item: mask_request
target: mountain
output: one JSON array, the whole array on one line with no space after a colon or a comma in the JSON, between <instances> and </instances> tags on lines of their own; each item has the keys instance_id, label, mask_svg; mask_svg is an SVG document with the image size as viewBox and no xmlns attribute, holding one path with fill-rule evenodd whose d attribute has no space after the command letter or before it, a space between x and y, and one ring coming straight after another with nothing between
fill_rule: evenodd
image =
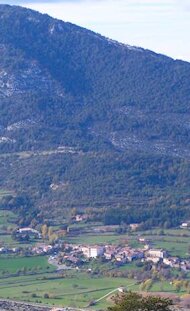
<instances>
[{"instance_id":1,"label":"mountain","mask_svg":"<svg viewBox=\"0 0 190 311\"><path fill-rule=\"evenodd\" d=\"M120 222L122 217L126 222L135 221L147 221L152 218L154 212L159 223L171 222L171 212L182 218L189 213L190 151L190 64L179 60L175 60L148 50L119 43L88 30L21 7L0 5L0 145L0 188L9 190L22 197L23 193L30 197L30 203L26 204L29 210L37 210L47 218L51 209L51 218L64 217L70 207L77 207L80 211L88 209L99 220L111 213L115 222ZM123 217L116 215L118 210L122 211Z\"/></svg>"}]
</instances>

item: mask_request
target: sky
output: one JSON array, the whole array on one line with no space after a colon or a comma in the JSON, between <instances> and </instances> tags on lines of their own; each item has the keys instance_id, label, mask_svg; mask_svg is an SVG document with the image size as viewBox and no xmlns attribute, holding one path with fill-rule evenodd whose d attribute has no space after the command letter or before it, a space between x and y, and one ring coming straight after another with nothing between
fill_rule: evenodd
<instances>
[{"instance_id":1,"label":"sky","mask_svg":"<svg viewBox=\"0 0 190 311\"><path fill-rule=\"evenodd\" d=\"M71 22L92 30L112 39L128 44L150 49L156 52L168 55L174 58L186 60L190 62L190 0L4 0L0 0L0 3L14 4L34 9L60 19Z\"/></svg>"}]
</instances>

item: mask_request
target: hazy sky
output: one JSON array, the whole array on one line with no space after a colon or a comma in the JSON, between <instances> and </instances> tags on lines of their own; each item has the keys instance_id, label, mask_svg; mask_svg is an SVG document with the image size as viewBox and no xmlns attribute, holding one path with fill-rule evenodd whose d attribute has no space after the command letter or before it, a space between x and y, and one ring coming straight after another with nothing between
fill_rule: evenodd
<instances>
[{"instance_id":1,"label":"hazy sky","mask_svg":"<svg viewBox=\"0 0 190 311\"><path fill-rule=\"evenodd\" d=\"M1 1L0 3L4 3L17 4L50 14L65 21L69 21L93 30L113 39L132 45L144 47L173 57L190 61L190 0L51 0L7 0Z\"/></svg>"}]
</instances>

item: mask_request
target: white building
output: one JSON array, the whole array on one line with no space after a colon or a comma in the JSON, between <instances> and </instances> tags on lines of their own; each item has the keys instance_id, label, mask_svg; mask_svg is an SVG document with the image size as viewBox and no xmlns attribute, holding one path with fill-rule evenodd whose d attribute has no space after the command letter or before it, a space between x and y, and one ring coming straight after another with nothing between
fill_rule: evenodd
<instances>
[{"instance_id":1,"label":"white building","mask_svg":"<svg viewBox=\"0 0 190 311\"><path fill-rule=\"evenodd\" d=\"M130 224L129 226L132 231L136 231L140 226L140 224L134 223L135 224Z\"/></svg>"},{"instance_id":2,"label":"white building","mask_svg":"<svg viewBox=\"0 0 190 311\"><path fill-rule=\"evenodd\" d=\"M177 257L172 257L168 258L164 258L163 261L164 264L169 266L172 267L176 268L180 268L180 259Z\"/></svg>"},{"instance_id":3,"label":"white building","mask_svg":"<svg viewBox=\"0 0 190 311\"><path fill-rule=\"evenodd\" d=\"M160 249L150 249L149 251L148 249L147 256L148 257L153 258L157 258L162 259L166 256L166 252L164 250Z\"/></svg>"},{"instance_id":4,"label":"white building","mask_svg":"<svg viewBox=\"0 0 190 311\"><path fill-rule=\"evenodd\" d=\"M82 246L81 249L82 253L83 251L84 256L86 256L88 258L97 258L98 256L102 256L104 252L104 247L100 246Z\"/></svg>"},{"instance_id":5,"label":"white building","mask_svg":"<svg viewBox=\"0 0 190 311\"><path fill-rule=\"evenodd\" d=\"M190 222L185 222L181 224L180 228L182 229L186 229L190 228Z\"/></svg>"},{"instance_id":6,"label":"white building","mask_svg":"<svg viewBox=\"0 0 190 311\"><path fill-rule=\"evenodd\" d=\"M90 247L90 256L91 258L95 258L99 256L102 256L104 252L104 248L100 246L96 246L94 247Z\"/></svg>"},{"instance_id":7,"label":"white building","mask_svg":"<svg viewBox=\"0 0 190 311\"><path fill-rule=\"evenodd\" d=\"M41 238L41 234L36 230L35 229L26 227L27 228L21 228L16 231L20 234L33 234L37 236L39 237L37 238Z\"/></svg>"}]
</instances>

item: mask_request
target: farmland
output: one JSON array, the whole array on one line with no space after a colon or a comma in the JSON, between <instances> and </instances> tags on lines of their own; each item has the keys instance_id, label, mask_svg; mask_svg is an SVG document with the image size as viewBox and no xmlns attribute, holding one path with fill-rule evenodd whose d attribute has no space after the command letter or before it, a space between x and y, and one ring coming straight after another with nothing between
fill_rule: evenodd
<instances>
[{"instance_id":1,"label":"farmland","mask_svg":"<svg viewBox=\"0 0 190 311\"><path fill-rule=\"evenodd\" d=\"M139 276L143 275L149 275L144 265L134 262L128 263L120 266L99 260L93 260L78 269L74 267L70 270L56 271L56 267L48 263L48 256L27 255L27 250L38 242L34 240L23 243L12 239L11 232L16 226L17 216L10 211L0 210L0 237L1 245L9 247L21 247L23 252L15 254L0 254L0 298L22 301L33 302L48 305L79 307L86 307L91 302L98 299L119 287L123 286L135 291L140 290L142 281L139 281ZM190 236L190 231L181 229L163 230L157 229L140 232L127 232L123 234L119 234L110 227L110 231L103 232L102 223L88 224L83 223L70 226L75 230L79 230L79 234L75 234L74 231L63 237L61 241L62 243L98 245L127 245L132 248L141 248L144 246L139 241L139 237L143 237L150 244L152 248L162 248L168 251L170 256L178 256L181 258L189 258ZM170 279L160 277L155 279L152 283L148 291L155 292L164 292L170 294L181 296L187 292L183 286L178 291L171 283L171 279L184 277L184 273L172 268ZM104 299L97 304L94 308L104 308L110 304L110 299ZM190 280L190 275L188 271L185 276L186 281ZM53 230L59 229L56 225ZM45 240L41 243L47 243Z\"/></svg>"},{"instance_id":2,"label":"farmland","mask_svg":"<svg viewBox=\"0 0 190 311\"><path fill-rule=\"evenodd\" d=\"M17 273L19 270L22 271L22 269L26 269L26 273L28 270L28 272L33 271L43 273L45 272L54 270L53 267L48 264L48 262L47 257L21 257L13 257L1 256L0 261L0 276L8 274L10 277L12 273L13 274Z\"/></svg>"},{"instance_id":3,"label":"farmland","mask_svg":"<svg viewBox=\"0 0 190 311\"><path fill-rule=\"evenodd\" d=\"M83 307L87 306L89 302L97 299L117 288L121 286L128 286L132 290L138 290L139 286L133 279L113 278L91 277L87 274L78 272L72 273L71 272L60 278L54 274L45 277L43 274L35 276L25 276L14 278L10 278L6 280L0 280L0 289L1 297L10 299L37 302L41 302L47 304L63 306L67 305L74 307ZM165 284L165 291L175 292L171 285ZM97 305L98 308L107 306L108 302L106 300ZM153 287L152 291L160 291L160 284L158 283ZM45 293L50 297L48 299L44 298ZM7 296L7 289L9 289L9 293Z\"/></svg>"}]
</instances>

